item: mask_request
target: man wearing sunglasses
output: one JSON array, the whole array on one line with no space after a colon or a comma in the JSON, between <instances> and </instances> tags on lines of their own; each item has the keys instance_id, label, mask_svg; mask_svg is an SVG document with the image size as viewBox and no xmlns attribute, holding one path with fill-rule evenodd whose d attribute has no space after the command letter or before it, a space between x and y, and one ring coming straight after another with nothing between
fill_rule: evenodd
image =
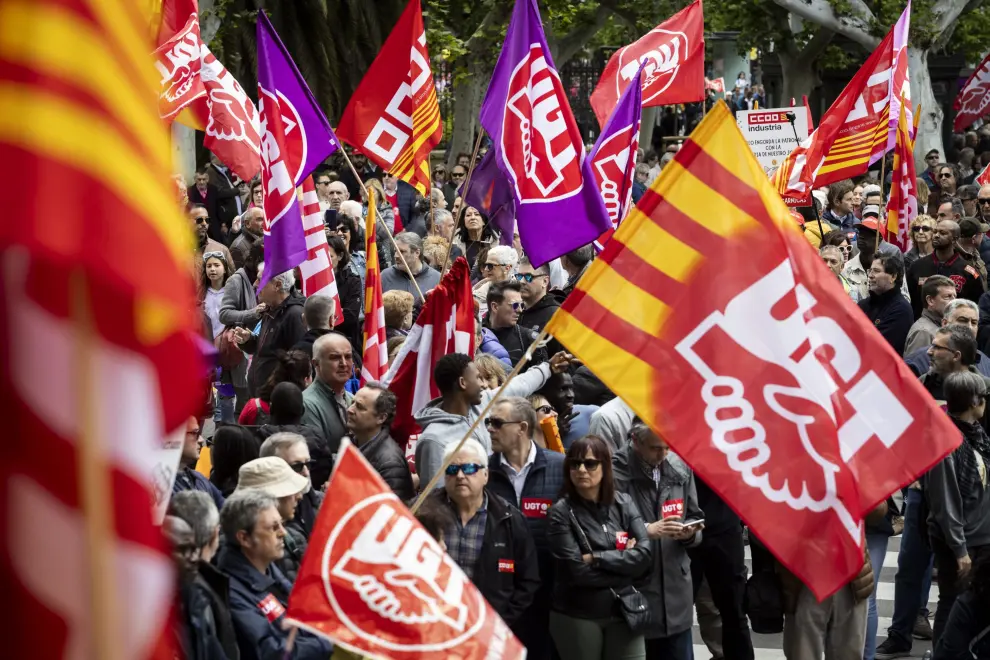
<instances>
[{"instance_id":1,"label":"man wearing sunglasses","mask_svg":"<svg viewBox=\"0 0 990 660\"><path fill-rule=\"evenodd\" d=\"M483 407L495 395L495 391L486 390L474 362L466 354L452 353L439 359L434 369L434 380L442 396L430 402L415 414L415 420L423 430L416 445L415 454L416 471L420 478L420 487L425 488L442 465L444 451L449 445L458 443L480 414ZM553 356L548 363L537 365L512 379L505 388L501 396L528 396L541 388L552 374L568 370L572 356L562 352ZM491 438L484 424L478 424L472 435L487 451L491 446Z\"/></svg>"},{"instance_id":2,"label":"man wearing sunglasses","mask_svg":"<svg viewBox=\"0 0 990 660\"><path fill-rule=\"evenodd\" d=\"M515 365L536 338L538 333L519 324L520 315L525 308L521 295L522 285L517 281L509 280L490 284L486 299L486 305L488 312L485 323L508 353L511 362ZM546 348L540 347L534 353L532 364L540 364L548 359Z\"/></svg>"},{"instance_id":3,"label":"man wearing sunglasses","mask_svg":"<svg viewBox=\"0 0 990 660\"><path fill-rule=\"evenodd\" d=\"M978 214L982 221L990 223L990 183L981 187L977 195L977 208Z\"/></svg>"},{"instance_id":4,"label":"man wearing sunglasses","mask_svg":"<svg viewBox=\"0 0 990 660\"><path fill-rule=\"evenodd\" d=\"M919 176L924 180L932 192L936 191L938 187L937 182L937 171L940 161L940 152L936 149L932 149L926 154L925 159L927 167Z\"/></svg>"},{"instance_id":5,"label":"man wearing sunglasses","mask_svg":"<svg viewBox=\"0 0 990 660\"><path fill-rule=\"evenodd\" d=\"M563 486L563 455L537 446L533 439L536 423L536 413L528 400L520 397L510 397L500 401L492 407L485 422L491 437L493 453L488 461L489 477L488 488L514 506L522 513L535 543L540 576L542 583L531 606L522 618L523 626L518 635L528 651L528 658L550 658L549 612L553 583L553 558L547 542L546 533L550 506L557 498Z\"/></svg>"},{"instance_id":6,"label":"man wearing sunglasses","mask_svg":"<svg viewBox=\"0 0 990 660\"><path fill-rule=\"evenodd\" d=\"M489 477L487 450L475 439L468 439L460 449L454 444L445 449L444 459L451 458L444 476L444 489L433 493L434 501L449 507L455 520L443 533L449 556L456 562L506 624L515 632L528 623L523 616L541 585L535 545L521 513L507 501L486 487Z\"/></svg>"},{"instance_id":7,"label":"man wearing sunglasses","mask_svg":"<svg viewBox=\"0 0 990 660\"><path fill-rule=\"evenodd\" d=\"M196 240L196 248L194 262L195 281L200 281L203 255L209 252L221 252L229 265L234 263L230 252L226 245L216 241L209 237L209 227L212 220L206 207L200 204L192 204L188 214Z\"/></svg>"}]
</instances>

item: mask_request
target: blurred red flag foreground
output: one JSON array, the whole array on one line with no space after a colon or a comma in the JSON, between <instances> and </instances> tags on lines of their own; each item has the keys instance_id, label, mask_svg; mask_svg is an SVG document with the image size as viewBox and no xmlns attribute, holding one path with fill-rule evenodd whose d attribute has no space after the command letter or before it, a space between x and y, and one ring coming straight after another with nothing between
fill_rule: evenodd
<instances>
[{"instance_id":1,"label":"blurred red flag foreground","mask_svg":"<svg viewBox=\"0 0 990 660\"><path fill-rule=\"evenodd\" d=\"M288 604L287 619L352 651L398 659L499 659L523 659L527 652L454 561L442 549L351 443L345 439Z\"/></svg>"}]
</instances>

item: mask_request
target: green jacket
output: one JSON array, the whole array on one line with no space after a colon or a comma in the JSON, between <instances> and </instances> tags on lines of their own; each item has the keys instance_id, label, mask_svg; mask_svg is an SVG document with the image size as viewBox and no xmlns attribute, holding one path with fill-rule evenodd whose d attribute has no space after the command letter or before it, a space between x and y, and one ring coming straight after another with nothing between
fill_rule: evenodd
<instances>
[{"instance_id":1,"label":"green jacket","mask_svg":"<svg viewBox=\"0 0 990 660\"><path fill-rule=\"evenodd\" d=\"M347 434L346 421L346 409L351 403L353 396L345 390L343 394L344 398L344 407L341 411L329 386L318 380L314 380L311 384L303 393L304 412L302 420L303 424L321 430L327 441L330 450L335 456L339 448L341 438Z\"/></svg>"}]
</instances>

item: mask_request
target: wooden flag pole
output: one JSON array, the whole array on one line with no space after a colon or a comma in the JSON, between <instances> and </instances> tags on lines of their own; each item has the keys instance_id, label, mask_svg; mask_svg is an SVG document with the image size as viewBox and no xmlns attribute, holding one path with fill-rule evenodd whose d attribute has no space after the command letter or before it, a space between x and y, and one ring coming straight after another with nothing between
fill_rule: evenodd
<instances>
[{"instance_id":1,"label":"wooden flag pole","mask_svg":"<svg viewBox=\"0 0 990 660\"><path fill-rule=\"evenodd\" d=\"M881 197L881 208L883 205L884 193L883 195L884 187L885 168L886 156L886 150L885 150L881 159L880 179ZM880 234L880 224L882 219L880 216L880 212L878 209L877 227L876 231L874 255L875 258L879 250Z\"/></svg>"},{"instance_id":2,"label":"wooden flag pole","mask_svg":"<svg viewBox=\"0 0 990 660\"><path fill-rule=\"evenodd\" d=\"M477 158L485 132L483 128L479 127L479 131L463 187L463 192L460 196L462 201L459 211L455 219L455 224L452 230L447 252L441 270L441 277L445 273L449 264L453 243L455 237L465 210L465 201L477 161Z\"/></svg>"},{"instance_id":3,"label":"wooden flag pole","mask_svg":"<svg viewBox=\"0 0 990 660\"><path fill-rule=\"evenodd\" d=\"M508 384L521 370L532 357L537 347L549 335L546 326L530 345L498 390L474 421L457 445L454 451L447 457L428 483L423 487L422 491L410 509L411 513L415 515L428 495L432 492L455 456L478 427L484 420L488 412L499 399Z\"/></svg>"},{"instance_id":4,"label":"wooden flag pole","mask_svg":"<svg viewBox=\"0 0 990 660\"><path fill-rule=\"evenodd\" d=\"M93 657L115 660L120 657L120 644L117 611L118 607L113 566L115 530L111 472L100 436L94 381L95 372L94 327L86 286L86 277L81 268L70 275L69 285L70 289L71 316L74 323L77 348L74 352L74 386L79 414L79 431L77 439L77 462L80 502L85 522L86 558L89 604L94 619L91 639Z\"/></svg>"},{"instance_id":5,"label":"wooden flag pole","mask_svg":"<svg viewBox=\"0 0 990 660\"><path fill-rule=\"evenodd\" d=\"M392 232L384 223L378 213L376 207L376 223L380 223L386 231L394 249L395 253L404 266L422 302L425 302L425 297L418 284L402 253L399 249ZM346 150L340 149L350 169L359 185L366 195L370 195L363 181L346 152ZM381 269L381 262L379 258L379 272Z\"/></svg>"}]
</instances>

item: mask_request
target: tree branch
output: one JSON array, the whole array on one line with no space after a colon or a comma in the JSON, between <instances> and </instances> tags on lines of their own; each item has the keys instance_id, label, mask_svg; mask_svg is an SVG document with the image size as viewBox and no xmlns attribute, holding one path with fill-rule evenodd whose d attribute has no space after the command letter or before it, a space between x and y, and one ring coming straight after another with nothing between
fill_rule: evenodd
<instances>
[{"instance_id":1,"label":"tree branch","mask_svg":"<svg viewBox=\"0 0 990 660\"><path fill-rule=\"evenodd\" d=\"M586 23L575 28L565 35L552 41L551 50L554 62L558 69L577 54L605 24L612 14L612 10L603 4L598 7L593 17Z\"/></svg>"},{"instance_id":2,"label":"tree branch","mask_svg":"<svg viewBox=\"0 0 990 660\"><path fill-rule=\"evenodd\" d=\"M940 48L946 45L954 30L956 22L962 14L977 8L982 4L982 0L937 0L931 10L935 17L935 33L932 48Z\"/></svg>"},{"instance_id":3,"label":"tree branch","mask_svg":"<svg viewBox=\"0 0 990 660\"><path fill-rule=\"evenodd\" d=\"M505 22L513 6L512 3L504 2L497 2L493 8L489 11L473 34L464 42L465 49L470 52L483 45L490 32L495 26Z\"/></svg>"},{"instance_id":4,"label":"tree branch","mask_svg":"<svg viewBox=\"0 0 990 660\"><path fill-rule=\"evenodd\" d=\"M812 38L808 41L797 56L803 59L815 60L821 55L831 42L835 34L835 32L828 28L823 26L819 26Z\"/></svg>"},{"instance_id":5,"label":"tree branch","mask_svg":"<svg viewBox=\"0 0 990 660\"><path fill-rule=\"evenodd\" d=\"M850 17L837 17L830 4L824 0L772 0L780 7L810 22L842 35L867 48L872 49L879 45L880 39L870 33L869 28L874 16L861 0L850 0L857 15Z\"/></svg>"}]
</instances>

